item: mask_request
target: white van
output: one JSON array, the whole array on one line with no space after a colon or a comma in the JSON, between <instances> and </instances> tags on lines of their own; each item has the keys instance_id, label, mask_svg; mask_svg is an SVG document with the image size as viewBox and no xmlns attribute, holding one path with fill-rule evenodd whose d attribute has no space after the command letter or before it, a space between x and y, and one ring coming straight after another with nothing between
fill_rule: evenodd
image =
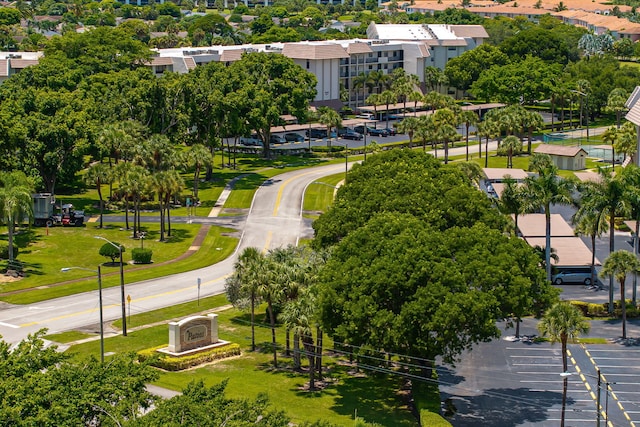
<instances>
[{"instance_id":1,"label":"white van","mask_svg":"<svg viewBox=\"0 0 640 427\"><path fill-rule=\"evenodd\" d=\"M363 119L371 120L375 120L375 115L372 113L361 113L357 115L356 118Z\"/></svg>"}]
</instances>

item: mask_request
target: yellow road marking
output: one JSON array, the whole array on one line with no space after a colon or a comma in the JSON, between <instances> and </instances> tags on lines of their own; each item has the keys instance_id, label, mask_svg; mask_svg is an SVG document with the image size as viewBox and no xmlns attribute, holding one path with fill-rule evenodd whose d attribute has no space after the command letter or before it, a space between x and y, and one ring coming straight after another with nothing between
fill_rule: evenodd
<instances>
[{"instance_id":1,"label":"yellow road marking","mask_svg":"<svg viewBox=\"0 0 640 427\"><path fill-rule=\"evenodd\" d=\"M277 216L280 204L284 189L290 182L303 176L304 176L315 173L316 172L312 171L306 173L300 174L288 179L282 183L278 191L277 197L275 203L273 214L273 216Z\"/></svg>"},{"instance_id":2,"label":"yellow road marking","mask_svg":"<svg viewBox=\"0 0 640 427\"><path fill-rule=\"evenodd\" d=\"M268 231L267 238L264 246L262 252L265 253L268 251L270 244L270 243L272 239L273 233L272 231Z\"/></svg>"},{"instance_id":3,"label":"yellow road marking","mask_svg":"<svg viewBox=\"0 0 640 427\"><path fill-rule=\"evenodd\" d=\"M92 309L71 313L65 315L39 321L35 322L31 322L19 325L21 327L27 327L49 322L56 321L76 316L94 313L100 309L97 307ZM132 302L136 302L148 300L155 298L172 295L197 288L197 285L161 293L140 298L132 299ZM206 285L226 278L231 274L227 274L218 278L202 283L201 285ZM120 307L122 303L115 303L117 304L103 305L103 310L109 308Z\"/></svg>"}]
</instances>

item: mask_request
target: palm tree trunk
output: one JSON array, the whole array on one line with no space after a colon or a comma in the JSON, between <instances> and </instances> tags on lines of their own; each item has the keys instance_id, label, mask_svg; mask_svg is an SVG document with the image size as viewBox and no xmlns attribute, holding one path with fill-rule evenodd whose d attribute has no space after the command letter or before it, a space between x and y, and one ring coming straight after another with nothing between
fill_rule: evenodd
<instances>
[{"instance_id":1,"label":"palm tree trunk","mask_svg":"<svg viewBox=\"0 0 640 427\"><path fill-rule=\"evenodd\" d=\"M291 352L290 351L290 330L287 326L285 329L285 354L286 356L290 356Z\"/></svg>"},{"instance_id":2,"label":"palm tree trunk","mask_svg":"<svg viewBox=\"0 0 640 427\"><path fill-rule=\"evenodd\" d=\"M255 292L252 288L251 295L251 348L254 352L256 348L255 343Z\"/></svg>"},{"instance_id":3,"label":"palm tree trunk","mask_svg":"<svg viewBox=\"0 0 640 427\"><path fill-rule=\"evenodd\" d=\"M13 248L14 233L15 227L13 218L9 218L7 226L8 230L8 247L9 263L8 267L12 268L12 266L14 259L14 246Z\"/></svg>"},{"instance_id":4,"label":"palm tree trunk","mask_svg":"<svg viewBox=\"0 0 640 427\"><path fill-rule=\"evenodd\" d=\"M160 219L160 242L164 242L165 240L165 224L163 196L159 194ZM134 229L134 238L136 234L135 230Z\"/></svg>"},{"instance_id":5,"label":"palm tree trunk","mask_svg":"<svg viewBox=\"0 0 640 427\"><path fill-rule=\"evenodd\" d=\"M300 338L298 332L294 332L293 339L293 354L294 370L298 371L301 369L300 350L300 342L299 344Z\"/></svg>"},{"instance_id":6,"label":"palm tree trunk","mask_svg":"<svg viewBox=\"0 0 640 427\"><path fill-rule=\"evenodd\" d=\"M595 286L595 249L596 239L596 235L595 233L591 235L591 250L592 254L591 263L591 273L590 278L592 287L593 286Z\"/></svg>"},{"instance_id":7,"label":"palm tree trunk","mask_svg":"<svg viewBox=\"0 0 640 427\"><path fill-rule=\"evenodd\" d=\"M488 150L489 136L486 137L485 148L485 168L489 167L488 166Z\"/></svg>"},{"instance_id":8,"label":"palm tree trunk","mask_svg":"<svg viewBox=\"0 0 640 427\"><path fill-rule=\"evenodd\" d=\"M129 230L129 215L128 217L129 209L129 205L128 196L126 195L124 196L125 200L125 229L128 230Z\"/></svg>"},{"instance_id":9,"label":"palm tree trunk","mask_svg":"<svg viewBox=\"0 0 640 427\"><path fill-rule=\"evenodd\" d=\"M614 238L615 224L615 209L611 208L609 210L609 233L610 231L609 253L613 253L615 250L615 242ZM614 311L614 279L612 273L609 276L609 306L608 311L611 315Z\"/></svg>"},{"instance_id":10,"label":"palm tree trunk","mask_svg":"<svg viewBox=\"0 0 640 427\"><path fill-rule=\"evenodd\" d=\"M550 209L550 205L546 203L545 208L545 257L546 271L547 281L551 282L551 265L550 258L551 252L551 228Z\"/></svg>"},{"instance_id":11,"label":"palm tree trunk","mask_svg":"<svg viewBox=\"0 0 640 427\"><path fill-rule=\"evenodd\" d=\"M566 376L563 380L563 388L562 401L561 416L560 427L564 427L565 425L566 402L567 398L568 379Z\"/></svg>"},{"instance_id":12,"label":"palm tree trunk","mask_svg":"<svg viewBox=\"0 0 640 427\"><path fill-rule=\"evenodd\" d=\"M272 337L273 356L274 368L278 368L277 361L277 353L276 342L275 321L275 317L273 311L272 303L270 299L268 302L268 308L270 320Z\"/></svg>"},{"instance_id":13,"label":"palm tree trunk","mask_svg":"<svg viewBox=\"0 0 640 427\"><path fill-rule=\"evenodd\" d=\"M318 378L321 382L323 378L322 371L322 363L323 341L323 333L321 327L317 327L317 350L315 360L315 368L318 373Z\"/></svg>"},{"instance_id":14,"label":"palm tree trunk","mask_svg":"<svg viewBox=\"0 0 640 427\"><path fill-rule=\"evenodd\" d=\"M170 196L171 195L167 194L167 198L165 202L165 206L167 222L167 236L171 238L171 226L170 207Z\"/></svg>"},{"instance_id":15,"label":"palm tree trunk","mask_svg":"<svg viewBox=\"0 0 640 427\"><path fill-rule=\"evenodd\" d=\"M466 128L466 161L469 161L469 125L467 121Z\"/></svg>"},{"instance_id":16,"label":"palm tree trunk","mask_svg":"<svg viewBox=\"0 0 640 427\"><path fill-rule=\"evenodd\" d=\"M622 338L626 340L626 306L625 283L625 278L620 279L620 290L621 298L620 303L621 303L622 325Z\"/></svg>"}]
</instances>

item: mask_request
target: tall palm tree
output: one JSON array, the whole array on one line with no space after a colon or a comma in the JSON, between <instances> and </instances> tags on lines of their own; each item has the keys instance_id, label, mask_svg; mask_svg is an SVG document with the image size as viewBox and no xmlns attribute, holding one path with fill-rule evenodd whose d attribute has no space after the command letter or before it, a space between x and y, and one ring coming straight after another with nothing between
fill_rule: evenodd
<instances>
[{"instance_id":1,"label":"tall palm tree","mask_svg":"<svg viewBox=\"0 0 640 427\"><path fill-rule=\"evenodd\" d=\"M386 115L386 126L388 129L389 125L389 115L388 113L389 109L389 105L397 102L397 94L390 90L384 90L380 95L380 99L383 105L387 106L386 107L387 114Z\"/></svg>"},{"instance_id":2,"label":"tall palm tree","mask_svg":"<svg viewBox=\"0 0 640 427\"><path fill-rule=\"evenodd\" d=\"M407 134L409 137L409 147L411 148L413 144L413 137L415 132L421 123L417 117L406 117L397 125L397 129L399 133Z\"/></svg>"},{"instance_id":3,"label":"tall palm tree","mask_svg":"<svg viewBox=\"0 0 640 427\"><path fill-rule=\"evenodd\" d=\"M543 336L548 336L552 344L560 341L562 348L563 374L568 371L567 357L567 342L575 339L582 334L588 333L590 326L588 322L584 319L580 310L566 302L558 302L547 311L538 325L538 329ZM563 382L563 391L561 421L560 426L564 427L566 402L567 386L568 379L565 375Z\"/></svg>"},{"instance_id":4,"label":"tall palm tree","mask_svg":"<svg viewBox=\"0 0 640 427\"><path fill-rule=\"evenodd\" d=\"M465 134L466 156L466 161L469 161L469 130L472 125L477 125L479 118L476 112L470 110L466 110L461 112L459 116L459 120L465 125Z\"/></svg>"},{"instance_id":5,"label":"tall palm tree","mask_svg":"<svg viewBox=\"0 0 640 427\"><path fill-rule=\"evenodd\" d=\"M608 230L608 225L607 218L603 211L597 209L593 209L591 206L580 203L578 208L572 218L575 234L580 235L589 236L591 240L591 250L592 254L591 265L591 273L590 282L592 285L596 283L595 258L595 248L596 238L598 238ZM592 183L585 183L586 187Z\"/></svg>"},{"instance_id":6,"label":"tall palm tree","mask_svg":"<svg viewBox=\"0 0 640 427\"><path fill-rule=\"evenodd\" d=\"M414 117L417 117L417 103L422 101L424 97L424 96L421 91L415 90L414 90L407 96L407 100L414 103Z\"/></svg>"},{"instance_id":7,"label":"tall palm tree","mask_svg":"<svg viewBox=\"0 0 640 427\"><path fill-rule=\"evenodd\" d=\"M626 90L622 88L614 88L609 94L607 99L607 103L605 109L610 112L614 113L616 117L616 127L619 129L621 125L621 117L623 112L627 110L626 103L628 96L628 94Z\"/></svg>"},{"instance_id":8,"label":"tall palm tree","mask_svg":"<svg viewBox=\"0 0 640 427\"><path fill-rule=\"evenodd\" d=\"M444 160L446 165L448 162L448 156L449 148L448 143L458 137L457 130L456 131L457 117L453 110L447 107L439 109L431 116L438 140L442 141L445 154Z\"/></svg>"},{"instance_id":9,"label":"tall palm tree","mask_svg":"<svg viewBox=\"0 0 640 427\"><path fill-rule=\"evenodd\" d=\"M614 237L616 216L626 213L628 209L628 204L625 198L626 191L628 184L621 175L614 175L611 170L599 168L599 180L591 185L585 187L581 194L581 198L586 208L601 212L609 217L609 253L615 252L615 241ZM609 289L609 312L613 313L613 283L611 283Z\"/></svg>"},{"instance_id":10,"label":"tall palm tree","mask_svg":"<svg viewBox=\"0 0 640 427\"><path fill-rule=\"evenodd\" d=\"M545 259L547 280L551 281L551 264L550 260L551 248L551 224L550 209L552 205L557 204L569 205L573 203L572 192L574 185L572 181L558 177L558 169L553 165L549 165L536 171L537 175L525 178L524 185L524 192L526 196L528 211L534 211L540 208L544 208L546 228L545 235Z\"/></svg>"},{"instance_id":11,"label":"tall palm tree","mask_svg":"<svg viewBox=\"0 0 640 427\"><path fill-rule=\"evenodd\" d=\"M417 126L414 132L416 138L422 142L423 152L426 152L426 146L427 142L430 142L433 136L433 130L434 128L432 120L432 116L420 116L418 120ZM404 119L407 120L408 118Z\"/></svg>"},{"instance_id":12,"label":"tall palm tree","mask_svg":"<svg viewBox=\"0 0 640 427\"><path fill-rule=\"evenodd\" d=\"M151 176L150 183L151 188L155 191L158 197L160 212L160 240L161 242L165 241L165 213L166 213L168 225L168 235L171 236L170 227L170 204L172 196L180 192L184 185L181 175L175 170L174 169L167 171L161 171L157 172Z\"/></svg>"},{"instance_id":13,"label":"tall palm tree","mask_svg":"<svg viewBox=\"0 0 640 427\"><path fill-rule=\"evenodd\" d=\"M193 192L194 202L198 201L198 190L201 171L213 165L213 156L208 148L202 144L194 144L185 153L183 160L183 164L189 168L193 168L194 171L193 176Z\"/></svg>"},{"instance_id":14,"label":"tall palm tree","mask_svg":"<svg viewBox=\"0 0 640 427\"><path fill-rule=\"evenodd\" d=\"M329 150L331 150L331 130L339 128L342 126L342 119L338 113L334 110L328 107L321 107L318 109L319 113L318 122L326 126L327 129L328 145Z\"/></svg>"},{"instance_id":15,"label":"tall palm tree","mask_svg":"<svg viewBox=\"0 0 640 427\"><path fill-rule=\"evenodd\" d=\"M522 126L526 129L527 133L528 141L527 153L531 156L532 146L532 142L533 132L542 129L544 122L542 116L538 112L526 110L525 111L522 117Z\"/></svg>"},{"instance_id":16,"label":"tall palm tree","mask_svg":"<svg viewBox=\"0 0 640 427\"><path fill-rule=\"evenodd\" d=\"M624 155L624 160L635 155L637 151L637 134L636 125L631 122L625 122L618 131L616 140L613 143L613 148L615 151Z\"/></svg>"},{"instance_id":17,"label":"tall palm tree","mask_svg":"<svg viewBox=\"0 0 640 427\"><path fill-rule=\"evenodd\" d=\"M10 266L14 261L14 241L15 227L16 223L21 223L27 217L30 223L33 219L33 203L32 194L34 191L34 186L31 179L26 176L24 172L18 171L8 173L4 171L0 176L0 198L1 220L7 225L8 233L8 253Z\"/></svg>"},{"instance_id":18,"label":"tall palm tree","mask_svg":"<svg viewBox=\"0 0 640 427\"><path fill-rule=\"evenodd\" d=\"M239 254L238 258L234 264L234 272L231 277L227 280L227 284L237 280L240 295L238 296L238 300L245 295L248 297L250 306L251 326L251 348L254 352L256 348L255 339L255 306L259 303L260 299L258 291L260 285L266 276L267 261L265 255L258 249L254 247L247 247Z\"/></svg>"},{"instance_id":19,"label":"tall palm tree","mask_svg":"<svg viewBox=\"0 0 640 427\"><path fill-rule=\"evenodd\" d=\"M501 195L498 203L498 207L501 212L506 215L514 215L514 234L517 235L518 231L518 219L521 214L525 213L526 206L525 195L521 186L509 175L505 175L503 182L504 184L504 189Z\"/></svg>"},{"instance_id":20,"label":"tall palm tree","mask_svg":"<svg viewBox=\"0 0 640 427\"><path fill-rule=\"evenodd\" d=\"M611 157L612 163L612 170L615 170L615 146L617 142L620 131L616 127L612 126L602 133L601 137L603 142L611 145L611 149L612 153Z\"/></svg>"},{"instance_id":21,"label":"tall palm tree","mask_svg":"<svg viewBox=\"0 0 640 427\"><path fill-rule=\"evenodd\" d=\"M111 184L112 180L112 176L111 169L106 165L100 162L98 162L89 167L85 176L85 182L93 184L96 186L99 199L100 217L99 228L103 228L104 197L102 191L102 185L107 184Z\"/></svg>"},{"instance_id":22,"label":"tall palm tree","mask_svg":"<svg viewBox=\"0 0 640 427\"><path fill-rule=\"evenodd\" d=\"M626 302L625 287L626 277L631 273L637 273L640 269L640 262L635 254L632 253L625 250L619 250L609 254L603 265L603 267L600 273L603 277L612 276L616 278L620 285L620 302L622 318L622 338L626 340Z\"/></svg>"},{"instance_id":23,"label":"tall palm tree","mask_svg":"<svg viewBox=\"0 0 640 427\"><path fill-rule=\"evenodd\" d=\"M271 252L267 256L266 278L259 283L257 291L260 296L267 304L267 308L271 329L274 368L278 368L277 355L276 330L276 320L274 306L282 300L285 293L285 288L283 285L283 276L288 275L287 266L279 264L271 258Z\"/></svg>"},{"instance_id":24,"label":"tall palm tree","mask_svg":"<svg viewBox=\"0 0 640 427\"><path fill-rule=\"evenodd\" d=\"M513 135L509 135L502 140L501 147L507 151L507 168L513 168L513 156L514 152L520 151L522 147L522 143L521 143L520 139Z\"/></svg>"},{"instance_id":25,"label":"tall palm tree","mask_svg":"<svg viewBox=\"0 0 640 427\"><path fill-rule=\"evenodd\" d=\"M132 197L134 206L133 236L137 238L140 227L140 203L144 195L148 193L150 178L151 176L147 169L141 166L136 165L126 168L119 167L124 174L120 176L119 186L122 191L126 201L125 206L128 206L128 199Z\"/></svg>"},{"instance_id":26,"label":"tall palm tree","mask_svg":"<svg viewBox=\"0 0 640 427\"><path fill-rule=\"evenodd\" d=\"M352 87L355 92L355 103L356 109L358 106L358 89L362 89L363 93L363 101L365 98L365 92L367 83L369 79L368 75L363 72L356 76L352 80Z\"/></svg>"}]
</instances>

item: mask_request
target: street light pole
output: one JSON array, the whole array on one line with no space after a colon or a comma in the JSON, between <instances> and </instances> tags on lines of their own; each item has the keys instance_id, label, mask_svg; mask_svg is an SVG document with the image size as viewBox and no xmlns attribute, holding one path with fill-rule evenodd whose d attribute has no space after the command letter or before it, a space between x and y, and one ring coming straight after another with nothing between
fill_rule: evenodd
<instances>
[{"instance_id":1,"label":"street light pole","mask_svg":"<svg viewBox=\"0 0 640 427\"><path fill-rule=\"evenodd\" d=\"M122 249L122 245L116 244L105 238L101 236L94 236L95 238L103 240L108 243L115 247L119 250L120 266L120 278L121 298L122 320L122 335L127 336L126 310L125 291L124 284L123 253Z\"/></svg>"},{"instance_id":2,"label":"street light pole","mask_svg":"<svg viewBox=\"0 0 640 427\"><path fill-rule=\"evenodd\" d=\"M99 320L100 342L100 356L101 364L104 364L104 332L103 309L102 287L101 270L101 266L99 265L96 271L87 268L79 267L68 267L60 269L62 272L66 272L72 269L77 269L89 271L97 274L98 284L99 308Z\"/></svg>"}]
</instances>

